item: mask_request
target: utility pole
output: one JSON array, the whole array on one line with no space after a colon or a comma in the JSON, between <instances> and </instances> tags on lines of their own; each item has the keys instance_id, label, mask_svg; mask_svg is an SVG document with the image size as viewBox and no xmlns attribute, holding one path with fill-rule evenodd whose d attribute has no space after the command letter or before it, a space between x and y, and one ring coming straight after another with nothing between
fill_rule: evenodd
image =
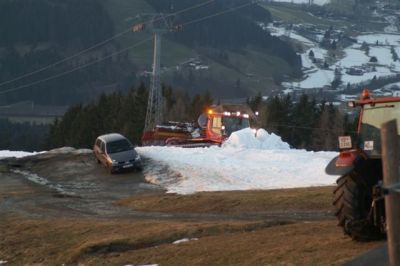
<instances>
[{"instance_id":1,"label":"utility pole","mask_svg":"<svg viewBox=\"0 0 400 266\"><path fill-rule=\"evenodd\" d=\"M399 226L400 218L400 195L399 184L400 180L399 167L399 148L397 126L396 120L391 120L391 121L384 123L381 128L382 156L384 187L389 192L385 196L385 207L387 230L387 234L388 242L387 240L389 261L391 266L400 266L400 224Z\"/></svg>"},{"instance_id":2,"label":"utility pole","mask_svg":"<svg viewBox=\"0 0 400 266\"><path fill-rule=\"evenodd\" d=\"M160 72L161 50L161 40L162 30L154 30L154 41L153 64L153 68L151 80L150 84L150 88L148 102L146 114L145 127L145 131L149 130L153 128L158 124L162 123L162 106L163 108L162 94L160 80Z\"/></svg>"}]
</instances>

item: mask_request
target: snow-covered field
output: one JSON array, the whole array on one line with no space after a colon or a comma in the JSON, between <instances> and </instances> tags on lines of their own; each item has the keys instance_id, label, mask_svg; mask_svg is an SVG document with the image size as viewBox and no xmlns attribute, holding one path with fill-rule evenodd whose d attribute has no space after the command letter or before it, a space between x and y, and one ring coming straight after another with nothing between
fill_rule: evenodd
<instances>
[{"instance_id":1,"label":"snow-covered field","mask_svg":"<svg viewBox=\"0 0 400 266\"><path fill-rule=\"evenodd\" d=\"M311 50L316 54L316 49L321 56L314 56L323 62L328 52L321 48L316 45L305 52L302 56L303 67L313 70L312 72L307 74L304 80L289 85L304 89L321 87L331 84L335 77L334 73L335 69L339 69L341 76L342 84L347 85L348 83L353 84L357 84L371 80L375 77L377 78L382 77L392 76L400 73L400 60L394 61L390 49L393 44L396 48L400 48L400 35L386 34L371 34L367 35L362 35L357 37L357 43L345 49L343 58L337 60L335 64L329 66L329 69L323 69L312 61L308 55ZM354 75L347 73L352 68L363 69L361 75ZM360 46L364 41L369 44L369 51L368 55L362 50ZM379 61L376 63L369 63L370 59L375 56ZM302 42L307 46L309 42ZM377 45L375 42L379 40Z\"/></svg>"},{"instance_id":2,"label":"snow-covered field","mask_svg":"<svg viewBox=\"0 0 400 266\"><path fill-rule=\"evenodd\" d=\"M250 128L234 132L222 147L196 148L162 147L141 147L136 149L140 155L151 159L150 163L145 166L144 173L147 181L161 186L171 193L188 194L203 191L215 191L286 188L333 185L337 177L325 175L324 169L328 162L338 154L334 152L310 152L303 150L290 149L289 145L282 141L280 137L274 134L269 134L263 129L258 130L256 134ZM69 147L59 148L48 153L70 153L74 154L91 153L91 150L76 150ZM20 157L32 155L36 153L0 151L0 158L11 157ZM46 184L50 182L44 178L38 178L32 175L33 182Z\"/></svg>"},{"instance_id":3,"label":"snow-covered field","mask_svg":"<svg viewBox=\"0 0 400 266\"><path fill-rule=\"evenodd\" d=\"M271 24L266 25L260 24L262 28L269 31L271 35L278 36L286 35L308 48L301 55L304 76L303 79L297 82L287 82L282 84L288 89L305 89L322 88L330 85L335 78L335 70L341 74L342 87L348 84L358 84L366 82L376 78L393 76L400 73L400 60L394 60L391 50L392 48L400 57L400 34L388 33L374 33L362 34L354 38L358 41L343 50L343 56L336 59L333 64L328 65L328 68L323 68L324 62L329 62L329 51L320 47L315 35L315 40L311 40L303 36L295 30L287 30L282 26L275 26ZM362 44L367 45L369 49L368 53L362 49ZM354 74L354 69L361 70L361 73ZM372 57L376 57L377 62L370 62ZM314 57L309 56L310 51L314 52Z\"/></svg>"},{"instance_id":4,"label":"snow-covered field","mask_svg":"<svg viewBox=\"0 0 400 266\"><path fill-rule=\"evenodd\" d=\"M334 152L310 152L303 150L290 149L288 145L281 141L280 137L261 131L256 138L250 128L233 134L223 147L195 148L163 147L145 147L137 148L142 157L152 158L153 163L145 169L145 176L148 181L163 186L169 193L188 194L203 191L217 191L288 188L333 185L337 177L325 175L324 169L327 163L338 154Z\"/></svg>"}]
</instances>

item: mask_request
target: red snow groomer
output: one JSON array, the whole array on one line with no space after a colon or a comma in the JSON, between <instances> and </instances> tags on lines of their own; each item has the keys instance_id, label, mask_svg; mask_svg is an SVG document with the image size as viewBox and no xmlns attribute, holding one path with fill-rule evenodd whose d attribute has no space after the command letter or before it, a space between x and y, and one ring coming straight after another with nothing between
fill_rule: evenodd
<instances>
[{"instance_id":1,"label":"red snow groomer","mask_svg":"<svg viewBox=\"0 0 400 266\"><path fill-rule=\"evenodd\" d=\"M187 147L204 147L214 145L221 145L223 141L229 137L231 133L245 128L250 127L250 120L256 120L256 116L251 109L247 105L239 104L222 104L218 105L212 106L204 113L199 116L197 123L169 122L161 125L157 125L154 129L144 132L142 139L142 143L144 146L151 145L165 145Z\"/></svg>"}]
</instances>

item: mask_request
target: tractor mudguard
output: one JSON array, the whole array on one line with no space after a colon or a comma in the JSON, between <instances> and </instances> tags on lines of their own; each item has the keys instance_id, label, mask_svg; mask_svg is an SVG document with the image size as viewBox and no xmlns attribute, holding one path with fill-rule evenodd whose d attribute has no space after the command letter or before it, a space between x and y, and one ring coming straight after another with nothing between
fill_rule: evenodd
<instances>
[{"instance_id":1,"label":"tractor mudguard","mask_svg":"<svg viewBox=\"0 0 400 266\"><path fill-rule=\"evenodd\" d=\"M365 159L360 153L359 151L355 150L350 150L346 151L341 151L340 154L330 161L328 165L326 166L325 171L328 175L337 175L342 176L347 174L351 172L354 168L357 162Z\"/></svg>"}]
</instances>

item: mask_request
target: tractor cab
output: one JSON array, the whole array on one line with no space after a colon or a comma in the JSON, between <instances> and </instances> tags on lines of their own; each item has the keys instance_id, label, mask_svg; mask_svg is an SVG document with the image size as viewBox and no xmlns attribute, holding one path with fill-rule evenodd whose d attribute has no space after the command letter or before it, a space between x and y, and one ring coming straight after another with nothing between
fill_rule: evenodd
<instances>
[{"instance_id":1,"label":"tractor cab","mask_svg":"<svg viewBox=\"0 0 400 266\"><path fill-rule=\"evenodd\" d=\"M371 98L368 90L363 90L361 100L349 102L349 107L361 107L359 121L357 139L355 143L357 147L352 147L352 145L343 147L343 138L349 139L349 137L340 137L339 142L340 149L352 148L356 148L361 150L371 158L380 158L381 154L381 143L380 126L384 123L394 119L400 118L400 97L386 97L374 99ZM400 126L397 131L400 132Z\"/></svg>"},{"instance_id":2,"label":"tractor cab","mask_svg":"<svg viewBox=\"0 0 400 266\"><path fill-rule=\"evenodd\" d=\"M223 105L213 106L207 111L207 119L204 120L205 114L203 114L202 122L199 118L199 124L202 128L206 139L208 139L214 142L221 143L227 138L235 131L250 127L250 120L251 118L255 119L256 117L250 108L247 106L242 105L222 104Z\"/></svg>"}]
</instances>

